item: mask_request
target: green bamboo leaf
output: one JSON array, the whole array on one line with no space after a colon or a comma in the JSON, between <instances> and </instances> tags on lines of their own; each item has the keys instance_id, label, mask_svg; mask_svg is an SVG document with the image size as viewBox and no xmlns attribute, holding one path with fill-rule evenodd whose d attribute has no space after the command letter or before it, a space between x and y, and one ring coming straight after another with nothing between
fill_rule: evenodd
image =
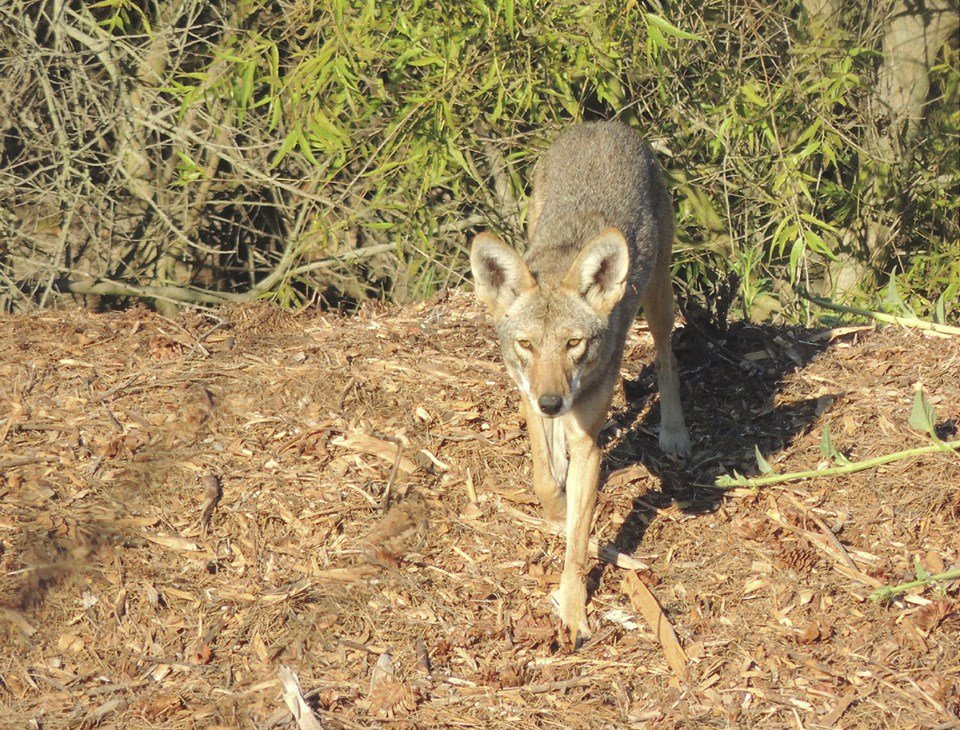
<instances>
[{"instance_id":1,"label":"green bamboo leaf","mask_svg":"<svg viewBox=\"0 0 960 730\"><path fill-rule=\"evenodd\" d=\"M815 232L809 229L804 232L804 238L807 245L811 250L827 257L834 261L838 260L836 256L821 236Z\"/></svg>"},{"instance_id":2,"label":"green bamboo leaf","mask_svg":"<svg viewBox=\"0 0 960 730\"><path fill-rule=\"evenodd\" d=\"M832 439L829 424L824 424L820 446L821 453L824 457L842 465L849 464L849 460L835 448Z\"/></svg>"},{"instance_id":3,"label":"green bamboo leaf","mask_svg":"<svg viewBox=\"0 0 960 730\"><path fill-rule=\"evenodd\" d=\"M925 430L935 439L937 439L935 427L937 419L936 413L922 389L918 389L916 393L908 423L912 427L918 430Z\"/></svg>"},{"instance_id":4,"label":"green bamboo leaf","mask_svg":"<svg viewBox=\"0 0 960 730\"><path fill-rule=\"evenodd\" d=\"M761 474L770 474L774 471L770 465L760 452L758 446L755 445L755 455L758 467Z\"/></svg>"},{"instance_id":5,"label":"green bamboo leaf","mask_svg":"<svg viewBox=\"0 0 960 730\"><path fill-rule=\"evenodd\" d=\"M884 299L884 303L887 309L892 313L907 316L914 316L913 312L903 299L900 292L896 274L891 273L888 283L885 289Z\"/></svg>"},{"instance_id":6,"label":"green bamboo leaf","mask_svg":"<svg viewBox=\"0 0 960 730\"><path fill-rule=\"evenodd\" d=\"M758 84L754 82L750 82L741 86L741 94L746 100L759 107L765 107L768 105L768 101L760 95L760 88Z\"/></svg>"},{"instance_id":7,"label":"green bamboo leaf","mask_svg":"<svg viewBox=\"0 0 960 730\"><path fill-rule=\"evenodd\" d=\"M647 53L653 57L656 58L660 50L667 48L668 46L665 36L657 26L649 24L647 36Z\"/></svg>"},{"instance_id":8,"label":"green bamboo leaf","mask_svg":"<svg viewBox=\"0 0 960 730\"><path fill-rule=\"evenodd\" d=\"M778 255L782 255L786 247L787 241L794 238L797 232L796 226L789 217L784 217L778 225L772 237L771 242L772 248L776 251Z\"/></svg>"},{"instance_id":9,"label":"green bamboo leaf","mask_svg":"<svg viewBox=\"0 0 960 730\"><path fill-rule=\"evenodd\" d=\"M660 17L652 13L645 13L645 17L650 25L657 28L663 35L673 37L684 40L692 40L699 41L703 39L700 36L684 31Z\"/></svg>"},{"instance_id":10,"label":"green bamboo leaf","mask_svg":"<svg viewBox=\"0 0 960 730\"><path fill-rule=\"evenodd\" d=\"M789 272L792 281L796 281L798 274L800 261L806 250L805 240L804 237L797 237L791 249L789 261Z\"/></svg>"},{"instance_id":11,"label":"green bamboo leaf","mask_svg":"<svg viewBox=\"0 0 960 730\"><path fill-rule=\"evenodd\" d=\"M271 160L270 166L274 167L280 163L292 149L298 146L302 137L302 128L299 122L283 141L280 147Z\"/></svg>"},{"instance_id":12,"label":"green bamboo leaf","mask_svg":"<svg viewBox=\"0 0 960 730\"><path fill-rule=\"evenodd\" d=\"M830 431L829 424L824 424L822 432L820 447L821 454L824 458L833 459L837 453L837 452L832 442Z\"/></svg>"},{"instance_id":13,"label":"green bamboo leaf","mask_svg":"<svg viewBox=\"0 0 960 730\"><path fill-rule=\"evenodd\" d=\"M946 324L947 313L946 312L946 292L943 292L937 300L934 308L933 317L935 323L942 324Z\"/></svg>"},{"instance_id":14,"label":"green bamboo leaf","mask_svg":"<svg viewBox=\"0 0 960 730\"><path fill-rule=\"evenodd\" d=\"M806 212L800 212L800 218L815 225L820 228L838 234L842 232L837 227L810 214Z\"/></svg>"}]
</instances>

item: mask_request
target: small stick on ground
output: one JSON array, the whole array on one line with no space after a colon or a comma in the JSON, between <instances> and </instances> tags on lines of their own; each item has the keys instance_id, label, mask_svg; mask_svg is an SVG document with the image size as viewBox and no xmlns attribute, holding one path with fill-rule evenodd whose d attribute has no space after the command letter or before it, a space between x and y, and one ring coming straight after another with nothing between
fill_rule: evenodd
<instances>
[{"instance_id":1,"label":"small stick on ground","mask_svg":"<svg viewBox=\"0 0 960 730\"><path fill-rule=\"evenodd\" d=\"M836 553L835 557L850 568L855 570L859 570L854 562L845 548L833 532L820 518L815 515L795 498L788 494L790 500L802 513L816 524L827 540L835 549Z\"/></svg>"},{"instance_id":2,"label":"small stick on ground","mask_svg":"<svg viewBox=\"0 0 960 730\"><path fill-rule=\"evenodd\" d=\"M392 490L400 465L403 453L402 443L398 438L384 435L381 437L395 444L397 448L396 454L387 483L384 488L380 504L381 512L386 513L389 509Z\"/></svg>"},{"instance_id":3,"label":"small stick on ground","mask_svg":"<svg viewBox=\"0 0 960 730\"><path fill-rule=\"evenodd\" d=\"M686 678L688 658L680 643L672 626L663 611L655 596L634 571L626 572L622 584L622 590L628 597L634 609L639 612L654 633L661 645L668 663L676 676L682 680Z\"/></svg>"},{"instance_id":4,"label":"small stick on ground","mask_svg":"<svg viewBox=\"0 0 960 730\"><path fill-rule=\"evenodd\" d=\"M0 470L3 470L35 463L49 463L56 462L58 458L51 456L35 455L31 456L16 457L2 461L0 461Z\"/></svg>"}]
</instances>

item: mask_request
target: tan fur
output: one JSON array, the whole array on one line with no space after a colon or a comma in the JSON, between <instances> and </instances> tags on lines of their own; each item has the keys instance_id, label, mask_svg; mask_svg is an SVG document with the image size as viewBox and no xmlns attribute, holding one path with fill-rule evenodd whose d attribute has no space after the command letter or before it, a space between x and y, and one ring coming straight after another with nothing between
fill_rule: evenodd
<instances>
[{"instance_id":1,"label":"tan fur","mask_svg":"<svg viewBox=\"0 0 960 730\"><path fill-rule=\"evenodd\" d=\"M616 122L576 125L568 129L545 154L535 169L528 211L528 245L526 259L487 232L475 237L471 252L471 264L478 297L487 305L494 319L507 371L522 392L521 409L527 423L533 461L533 486L548 519L566 522L566 552L560 586L555 597L562 622L575 636L588 637L585 576L588 541L596 503L601 457L596 438L606 418L617 382L626 335L642 301L656 347L661 406L660 447L675 457L689 456L690 444L681 409L678 374L670 344L674 304L669 268L674 226L669 196L651 151L630 128Z\"/></svg>"}]
</instances>

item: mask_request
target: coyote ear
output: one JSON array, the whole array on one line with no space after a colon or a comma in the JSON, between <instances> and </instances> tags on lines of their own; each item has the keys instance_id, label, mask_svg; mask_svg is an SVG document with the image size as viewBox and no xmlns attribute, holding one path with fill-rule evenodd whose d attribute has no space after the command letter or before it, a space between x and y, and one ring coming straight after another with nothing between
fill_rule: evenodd
<instances>
[{"instance_id":1,"label":"coyote ear","mask_svg":"<svg viewBox=\"0 0 960 730\"><path fill-rule=\"evenodd\" d=\"M583 296L593 309L601 314L609 314L624 295L629 267L629 252L626 240L622 232L616 228L610 226L590 241L579 254L565 275L563 285Z\"/></svg>"},{"instance_id":2,"label":"coyote ear","mask_svg":"<svg viewBox=\"0 0 960 730\"><path fill-rule=\"evenodd\" d=\"M471 267L477 296L488 308L494 317L501 317L519 294L534 286L534 281L525 264L516 251L489 233L479 233L474 239L471 250Z\"/></svg>"}]
</instances>

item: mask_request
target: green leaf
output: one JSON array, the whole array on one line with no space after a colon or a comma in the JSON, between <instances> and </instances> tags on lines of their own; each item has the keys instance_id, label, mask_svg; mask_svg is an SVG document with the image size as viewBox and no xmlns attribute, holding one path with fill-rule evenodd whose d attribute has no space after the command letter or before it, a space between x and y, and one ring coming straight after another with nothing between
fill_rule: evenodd
<instances>
[{"instance_id":1,"label":"green leaf","mask_svg":"<svg viewBox=\"0 0 960 730\"><path fill-rule=\"evenodd\" d=\"M514 6L514 0L504 0L504 14L508 32L512 37L515 33Z\"/></svg>"},{"instance_id":2,"label":"green leaf","mask_svg":"<svg viewBox=\"0 0 960 730\"><path fill-rule=\"evenodd\" d=\"M664 35L686 40L694 40L698 41L702 40L700 36L684 31L658 16L652 13L645 13L645 17L650 25L655 27Z\"/></svg>"},{"instance_id":3,"label":"green leaf","mask_svg":"<svg viewBox=\"0 0 960 730\"><path fill-rule=\"evenodd\" d=\"M647 49L648 55L654 58L658 56L660 50L667 48L667 41L660 29L654 25L648 26L647 41Z\"/></svg>"},{"instance_id":4,"label":"green leaf","mask_svg":"<svg viewBox=\"0 0 960 730\"><path fill-rule=\"evenodd\" d=\"M758 467L761 474L769 474L773 472L773 469L760 452L758 446L755 445L755 455Z\"/></svg>"},{"instance_id":5,"label":"green leaf","mask_svg":"<svg viewBox=\"0 0 960 730\"><path fill-rule=\"evenodd\" d=\"M802 256L806 250L805 239L802 237L798 237L791 248L789 263L789 270L791 281L796 281L798 277L799 264Z\"/></svg>"},{"instance_id":6,"label":"green leaf","mask_svg":"<svg viewBox=\"0 0 960 730\"><path fill-rule=\"evenodd\" d=\"M946 292L943 292L937 300L934 308L933 317L934 322L941 324L946 324L946 319L947 315L946 310Z\"/></svg>"},{"instance_id":7,"label":"green leaf","mask_svg":"<svg viewBox=\"0 0 960 730\"><path fill-rule=\"evenodd\" d=\"M828 245L820 235L811 230L807 230L803 233L807 245L811 250L835 261L839 260L838 259Z\"/></svg>"},{"instance_id":8,"label":"green leaf","mask_svg":"<svg viewBox=\"0 0 960 730\"><path fill-rule=\"evenodd\" d=\"M937 439L935 428L937 417L934 409L927 398L922 389L918 389L916 393L910 417L908 422L910 426L918 430L925 430L935 439Z\"/></svg>"},{"instance_id":9,"label":"green leaf","mask_svg":"<svg viewBox=\"0 0 960 730\"><path fill-rule=\"evenodd\" d=\"M825 458L832 459L837 453L831 438L829 424L824 424L820 446L821 455Z\"/></svg>"},{"instance_id":10,"label":"green leaf","mask_svg":"<svg viewBox=\"0 0 960 730\"><path fill-rule=\"evenodd\" d=\"M291 150L298 146L302 137L302 126L298 123L282 142L280 147L271 160L270 164L271 168L277 166Z\"/></svg>"},{"instance_id":11,"label":"green leaf","mask_svg":"<svg viewBox=\"0 0 960 730\"><path fill-rule=\"evenodd\" d=\"M896 275L891 273L884 295L884 303L890 313L908 316L914 316L913 312L904 301L900 293Z\"/></svg>"},{"instance_id":12,"label":"green leaf","mask_svg":"<svg viewBox=\"0 0 960 730\"><path fill-rule=\"evenodd\" d=\"M755 82L750 82L745 84L741 88L741 94L746 100L759 107L766 107L768 102L760 93L761 90L759 85Z\"/></svg>"},{"instance_id":13,"label":"green leaf","mask_svg":"<svg viewBox=\"0 0 960 730\"><path fill-rule=\"evenodd\" d=\"M820 446L821 453L825 458L830 459L839 464L844 465L850 463L848 459L836 449L832 441L829 424L824 424Z\"/></svg>"}]
</instances>

